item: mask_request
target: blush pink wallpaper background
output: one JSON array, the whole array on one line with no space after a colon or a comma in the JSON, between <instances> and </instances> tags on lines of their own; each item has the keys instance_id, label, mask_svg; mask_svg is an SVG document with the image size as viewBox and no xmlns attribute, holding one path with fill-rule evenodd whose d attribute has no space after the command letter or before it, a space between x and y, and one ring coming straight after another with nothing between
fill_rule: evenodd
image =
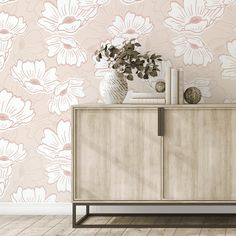
<instances>
[{"instance_id":1,"label":"blush pink wallpaper background","mask_svg":"<svg viewBox=\"0 0 236 236\"><path fill-rule=\"evenodd\" d=\"M0 0L0 144L0 202L69 202L71 197L71 143L70 106L85 103L96 103L101 102L98 89L99 83L103 77L107 66L105 62L96 63L93 56L96 49L104 42L110 42L117 44L126 39L136 38L143 46L142 50L149 50L159 53L175 67L183 67L185 72L185 87L196 86L200 88L203 96L201 103L236 103L236 23L235 19L236 9L236 0L181 0L175 1L163 0ZM129 88L138 91L150 91L154 81L146 82L137 79L129 84Z\"/></svg>"}]
</instances>

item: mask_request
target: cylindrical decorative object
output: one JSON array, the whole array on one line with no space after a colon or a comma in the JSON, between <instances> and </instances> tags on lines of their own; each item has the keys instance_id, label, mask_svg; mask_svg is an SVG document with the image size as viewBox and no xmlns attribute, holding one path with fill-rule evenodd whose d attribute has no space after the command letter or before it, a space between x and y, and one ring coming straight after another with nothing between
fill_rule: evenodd
<instances>
[{"instance_id":1,"label":"cylindrical decorative object","mask_svg":"<svg viewBox=\"0 0 236 236\"><path fill-rule=\"evenodd\" d=\"M126 80L122 74L119 74L113 70L111 70L105 74L104 79L100 82L100 86L99 88L101 96L103 100L106 104L121 104L124 100L127 94L128 90L128 84Z\"/></svg>"},{"instance_id":2,"label":"cylindrical decorative object","mask_svg":"<svg viewBox=\"0 0 236 236\"><path fill-rule=\"evenodd\" d=\"M196 104L200 102L202 95L201 97L201 92L198 88L194 87L189 87L184 93L184 98L187 103L192 104Z\"/></svg>"}]
</instances>

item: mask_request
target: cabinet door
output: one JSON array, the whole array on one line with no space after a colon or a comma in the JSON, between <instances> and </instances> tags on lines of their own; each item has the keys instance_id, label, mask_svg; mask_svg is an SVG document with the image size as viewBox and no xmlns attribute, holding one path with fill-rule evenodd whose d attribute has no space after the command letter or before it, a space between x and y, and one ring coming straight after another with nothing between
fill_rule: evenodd
<instances>
[{"instance_id":1,"label":"cabinet door","mask_svg":"<svg viewBox=\"0 0 236 236\"><path fill-rule=\"evenodd\" d=\"M161 172L160 160L161 154L161 139L158 135L158 113L156 108L110 108L100 109L78 109L76 117L76 148L74 168L75 170L75 180L74 184L75 192L75 200L145 200L156 200L160 199L161 179L160 180Z\"/></svg>"},{"instance_id":2,"label":"cabinet door","mask_svg":"<svg viewBox=\"0 0 236 236\"><path fill-rule=\"evenodd\" d=\"M164 198L170 200L236 200L236 110L228 109L187 109L171 109L165 110L165 124L164 147Z\"/></svg>"}]
</instances>

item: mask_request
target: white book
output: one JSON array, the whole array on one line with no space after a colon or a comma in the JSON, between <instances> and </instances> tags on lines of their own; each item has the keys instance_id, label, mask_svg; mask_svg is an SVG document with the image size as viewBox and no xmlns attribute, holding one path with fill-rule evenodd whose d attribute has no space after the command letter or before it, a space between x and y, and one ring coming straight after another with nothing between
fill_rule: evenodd
<instances>
[{"instance_id":1,"label":"white book","mask_svg":"<svg viewBox=\"0 0 236 236\"><path fill-rule=\"evenodd\" d=\"M165 72L165 92L166 100L166 104L171 104L171 67L167 66L166 65Z\"/></svg>"},{"instance_id":2,"label":"white book","mask_svg":"<svg viewBox=\"0 0 236 236\"><path fill-rule=\"evenodd\" d=\"M165 99L157 99L153 98L147 99L140 99L136 98L138 99L131 99L126 103L139 104L141 103L142 104L146 103L144 104L165 104Z\"/></svg>"},{"instance_id":3,"label":"white book","mask_svg":"<svg viewBox=\"0 0 236 236\"><path fill-rule=\"evenodd\" d=\"M173 68L171 70L171 104L178 104L179 100L179 86L178 79L179 81L178 76L178 70Z\"/></svg>"},{"instance_id":4,"label":"white book","mask_svg":"<svg viewBox=\"0 0 236 236\"><path fill-rule=\"evenodd\" d=\"M147 93L143 92L133 92L131 96L133 99L143 99L148 98L146 99L153 98L160 98L156 92L152 93L154 92L145 92Z\"/></svg>"},{"instance_id":5,"label":"white book","mask_svg":"<svg viewBox=\"0 0 236 236\"><path fill-rule=\"evenodd\" d=\"M183 68L179 68L178 70L179 86L179 104L184 104L184 72Z\"/></svg>"}]
</instances>

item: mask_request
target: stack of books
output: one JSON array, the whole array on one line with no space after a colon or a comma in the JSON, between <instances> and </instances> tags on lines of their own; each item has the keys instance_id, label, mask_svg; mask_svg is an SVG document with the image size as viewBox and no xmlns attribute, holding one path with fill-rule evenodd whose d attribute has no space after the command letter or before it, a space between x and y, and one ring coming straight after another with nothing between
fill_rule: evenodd
<instances>
[{"instance_id":1,"label":"stack of books","mask_svg":"<svg viewBox=\"0 0 236 236\"><path fill-rule=\"evenodd\" d=\"M153 104L165 104L166 99L162 96L159 95L155 92L145 92L147 93L142 92L138 92L130 91L128 95L127 94L128 99L126 99L125 103L138 104L142 103Z\"/></svg>"},{"instance_id":2,"label":"stack of books","mask_svg":"<svg viewBox=\"0 0 236 236\"><path fill-rule=\"evenodd\" d=\"M165 91L164 93L152 92L139 92L129 91L125 100L124 103L141 104L139 103L154 104L183 104L184 102L183 96L184 92L184 72L182 68L178 69L173 68L169 67L166 67L164 75L165 87Z\"/></svg>"}]
</instances>

